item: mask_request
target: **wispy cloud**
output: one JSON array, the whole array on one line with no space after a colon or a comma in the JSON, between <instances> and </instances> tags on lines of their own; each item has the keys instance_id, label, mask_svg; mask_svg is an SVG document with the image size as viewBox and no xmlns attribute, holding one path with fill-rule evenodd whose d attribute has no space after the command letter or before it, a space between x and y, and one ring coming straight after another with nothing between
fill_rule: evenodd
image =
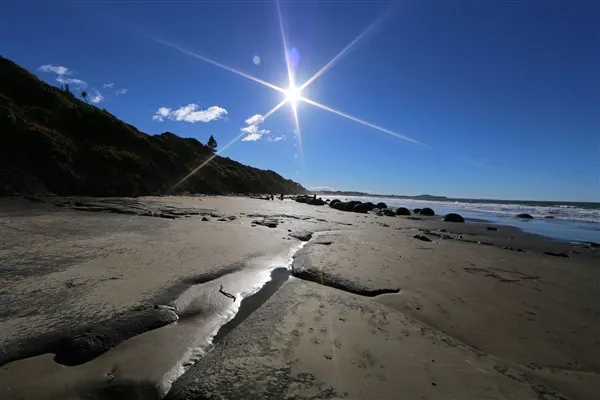
<instances>
[{"instance_id":1,"label":"wispy cloud","mask_svg":"<svg viewBox=\"0 0 600 400\"><path fill-rule=\"evenodd\" d=\"M315 186L313 187L309 187L308 190L313 191L335 191L337 190L331 187L325 186Z\"/></svg>"},{"instance_id":2,"label":"wispy cloud","mask_svg":"<svg viewBox=\"0 0 600 400\"><path fill-rule=\"evenodd\" d=\"M187 105L175 110L165 107L160 107L152 118L153 120L161 122L165 119L169 119L175 121L194 123L199 122L208 122L220 119L228 113L225 109L218 106L212 106L205 110L201 110L197 104L189 104Z\"/></svg>"},{"instance_id":3,"label":"wispy cloud","mask_svg":"<svg viewBox=\"0 0 600 400\"><path fill-rule=\"evenodd\" d=\"M95 91L94 95L90 98L90 101L95 104L97 104L104 100L104 98L101 93L96 90Z\"/></svg>"},{"instance_id":4,"label":"wispy cloud","mask_svg":"<svg viewBox=\"0 0 600 400\"><path fill-rule=\"evenodd\" d=\"M71 85L75 86L79 88L86 88L88 83L80 79L74 78L65 78L61 75L59 75L56 79L59 83Z\"/></svg>"},{"instance_id":5,"label":"wispy cloud","mask_svg":"<svg viewBox=\"0 0 600 400\"><path fill-rule=\"evenodd\" d=\"M126 89L117 89L116 92L115 92L117 96L119 95L123 95L126 94L128 90Z\"/></svg>"},{"instance_id":6,"label":"wispy cloud","mask_svg":"<svg viewBox=\"0 0 600 400\"><path fill-rule=\"evenodd\" d=\"M255 114L244 121L248 125L239 129L241 132L247 134L247 135L240 140L245 141L257 141L261 139L263 135L269 134L272 131L265 129L260 129L260 124L264 121L264 117L260 114Z\"/></svg>"},{"instance_id":7,"label":"wispy cloud","mask_svg":"<svg viewBox=\"0 0 600 400\"><path fill-rule=\"evenodd\" d=\"M278 142L284 140L286 140L286 136L284 135L280 135L282 136L278 136L274 137L270 136L266 139L269 141L274 142Z\"/></svg>"},{"instance_id":8,"label":"wispy cloud","mask_svg":"<svg viewBox=\"0 0 600 400\"><path fill-rule=\"evenodd\" d=\"M72 73L73 72L66 67L62 66L56 66L49 64L45 65L43 65L37 69L40 71L50 73L54 73L60 75L68 75Z\"/></svg>"},{"instance_id":9,"label":"wispy cloud","mask_svg":"<svg viewBox=\"0 0 600 400\"><path fill-rule=\"evenodd\" d=\"M103 85L103 88L114 88L114 85L116 84L112 83L107 83Z\"/></svg>"},{"instance_id":10,"label":"wispy cloud","mask_svg":"<svg viewBox=\"0 0 600 400\"><path fill-rule=\"evenodd\" d=\"M245 123L248 125L257 125L263 122L263 116L259 114L256 114L245 120Z\"/></svg>"}]
</instances>

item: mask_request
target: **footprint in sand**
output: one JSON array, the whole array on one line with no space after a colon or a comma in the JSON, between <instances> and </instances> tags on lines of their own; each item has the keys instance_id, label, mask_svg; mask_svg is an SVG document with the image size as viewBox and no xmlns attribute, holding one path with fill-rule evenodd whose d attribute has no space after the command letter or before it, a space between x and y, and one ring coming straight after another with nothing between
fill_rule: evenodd
<instances>
[{"instance_id":1,"label":"footprint in sand","mask_svg":"<svg viewBox=\"0 0 600 400\"><path fill-rule=\"evenodd\" d=\"M333 357L333 351L329 349L324 352L324 357L329 360L331 360Z\"/></svg>"}]
</instances>

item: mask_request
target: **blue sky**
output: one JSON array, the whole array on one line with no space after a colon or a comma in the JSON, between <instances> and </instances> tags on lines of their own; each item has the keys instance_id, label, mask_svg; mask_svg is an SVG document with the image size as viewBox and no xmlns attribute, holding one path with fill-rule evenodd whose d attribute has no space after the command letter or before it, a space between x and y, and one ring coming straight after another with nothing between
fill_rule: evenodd
<instances>
[{"instance_id":1,"label":"blue sky","mask_svg":"<svg viewBox=\"0 0 600 400\"><path fill-rule=\"evenodd\" d=\"M237 137L241 138L221 154L258 168L272 169L307 186L392 194L433 194L457 197L600 201L600 102L599 98L600 40L597 23L600 10L597 1L537 1L311 2L281 2L281 12L297 85L307 80L369 26L374 26L348 53L301 93L304 97L385 129L387 133L302 102L297 103L300 131L297 136L289 102L261 123L261 116L285 98L284 94L191 55L189 51L283 88L289 87L276 4L268 1L208 2L126 1L68 2L5 1L0 19L0 52L54 85L70 80L75 88L84 83L92 101L151 135L168 131L205 142L212 133L222 147ZM398 134L428 145L424 146L402 139Z\"/></svg>"}]
</instances>

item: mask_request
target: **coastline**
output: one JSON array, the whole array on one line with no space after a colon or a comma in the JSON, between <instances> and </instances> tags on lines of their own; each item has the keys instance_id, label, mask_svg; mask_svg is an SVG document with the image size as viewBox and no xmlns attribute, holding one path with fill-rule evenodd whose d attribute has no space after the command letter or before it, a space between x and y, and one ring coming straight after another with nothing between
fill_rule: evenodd
<instances>
[{"instance_id":1,"label":"coastline","mask_svg":"<svg viewBox=\"0 0 600 400\"><path fill-rule=\"evenodd\" d=\"M159 307L161 315L175 311L178 319L108 344L100 356L66 369L39 350L39 356L0 365L0 392L9 399L27 389L14 382L27 382L32 398L56 398L56 394L74 396L90 392L93 399L118 384L130 390L143 389L175 399L191 398L193 390L226 396L226 379L233 379L247 398L258 398L282 391L298 398L320 392L355 399L371 392L371 398L384 398L403 389L416 394L421 390L432 398L491 397L508 393L521 398L537 398L536 388L574 398L594 398L600 366L594 357L600 345L600 309L597 303L600 255L594 248L551 240L507 226L478 223L461 224L351 213L293 202L257 200L239 197L153 197L125 200L80 199L61 206L0 198L2 245L0 255L9 264L2 272L0 344L5 355L13 347L17 354L6 359L19 360L19 346L35 337L59 331L66 339L73 330L94 331L101 323L110 337L116 316L128 314L139 328L139 314ZM257 293L259 286L234 288L240 274L285 265L290 249L301 246L291 266L291 276L206 354L191 356L189 352L203 347L177 338L175 331L197 318L214 318L226 297L218 293L219 283L239 298ZM256 387L254 380L267 373L285 388ZM412 371L402 380L396 374L399 367ZM47 379L34 379L30 371L44 372ZM386 288L387 293L366 296ZM147 352L157 342L161 348Z\"/></svg>"}]
</instances>

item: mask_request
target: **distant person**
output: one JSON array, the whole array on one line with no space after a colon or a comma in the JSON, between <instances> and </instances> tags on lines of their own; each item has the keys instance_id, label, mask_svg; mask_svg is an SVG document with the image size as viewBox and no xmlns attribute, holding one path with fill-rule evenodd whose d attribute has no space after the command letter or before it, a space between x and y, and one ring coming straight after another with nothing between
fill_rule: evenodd
<instances>
[{"instance_id":1,"label":"distant person","mask_svg":"<svg viewBox=\"0 0 600 400\"><path fill-rule=\"evenodd\" d=\"M274 201L272 200L274 200L274 195L272 194L270 198L270 200Z\"/></svg>"},{"instance_id":2,"label":"distant person","mask_svg":"<svg viewBox=\"0 0 600 400\"><path fill-rule=\"evenodd\" d=\"M283 201L284 197L284 196L283 192L280 196L280 200Z\"/></svg>"}]
</instances>

